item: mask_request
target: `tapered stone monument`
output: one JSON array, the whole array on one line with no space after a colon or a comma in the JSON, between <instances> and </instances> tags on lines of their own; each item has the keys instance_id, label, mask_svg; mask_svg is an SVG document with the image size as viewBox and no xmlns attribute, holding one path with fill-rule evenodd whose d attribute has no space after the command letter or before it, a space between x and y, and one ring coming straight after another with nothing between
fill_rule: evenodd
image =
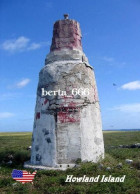
<instances>
[{"instance_id":1,"label":"tapered stone monument","mask_svg":"<svg viewBox=\"0 0 140 194\"><path fill-rule=\"evenodd\" d=\"M32 167L56 169L65 169L74 166L77 160L97 162L104 157L104 148L100 110L97 88L93 69L88 62L88 60L83 51L81 43L81 32L79 24L77 21L69 19L66 13L63 20L59 20L55 22L53 30L53 36L50 51L45 60L45 65L41 70L39 76L39 81L37 91L37 95L35 111L34 123L32 140L31 159L30 164L25 164L25 167Z\"/></svg>"}]
</instances>

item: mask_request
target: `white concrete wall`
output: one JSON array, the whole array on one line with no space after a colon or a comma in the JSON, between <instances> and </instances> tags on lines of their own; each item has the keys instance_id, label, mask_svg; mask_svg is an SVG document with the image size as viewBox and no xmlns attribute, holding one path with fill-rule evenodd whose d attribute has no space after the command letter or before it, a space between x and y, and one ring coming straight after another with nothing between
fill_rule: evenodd
<instances>
[{"instance_id":1,"label":"white concrete wall","mask_svg":"<svg viewBox=\"0 0 140 194\"><path fill-rule=\"evenodd\" d=\"M64 123L66 124L58 124L57 127L57 162L60 164L64 164L75 163L75 161L79 158L81 158L81 144L80 131L80 127L79 123L72 123L68 124Z\"/></svg>"},{"instance_id":2,"label":"white concrete wall","mask_svg":"<svg viewBox=\"0 0 140 194\"><path fill-rule=\"evenodd\" d=\"M102 131L102 127L99 103L97 88L94 73L87 60L83 61L82 52L72 54L72 52L64 50L59 53L55 52L55 61L52 61L53 58L52 55L48 56L47 59L46 66L41 70L39 80L35 113L33 136L32 150L31 157L31 163L34 164L50 166L55 166L58 164L67 163L74 163L79 157L83 162L84 160L96 162L101 158L99 157L104 157L104 147ZM66 99L59 96L49 96L42 98L41 95L41 88L44 88L45 86L47 90L60 90L69 92L74 88L88 88L90 92L90 95L78 96L78 95L73 98ZM63 55L63 60L61 61L60 55ZM64 56L67 52L66 60L64 60L65 56ZM68 59L70 55L71 56L69 61ZM72 111L70 110L72 106Z\"/></svg>"},{"instance_id":3,"label":"white concrete wall","mask_svg":"<svg viewBox=\"0 0 140 194\"><path fill-rule=\"evenodd\" d=\"M80 124L81 132L81 160L84 161L84 160L96 162L100 159L104 158L104 145L102 131L101 119L99 105L98 103L94 103L96 104L91 104L81 110L81 120Z\"/></svg>"}]
</instances>

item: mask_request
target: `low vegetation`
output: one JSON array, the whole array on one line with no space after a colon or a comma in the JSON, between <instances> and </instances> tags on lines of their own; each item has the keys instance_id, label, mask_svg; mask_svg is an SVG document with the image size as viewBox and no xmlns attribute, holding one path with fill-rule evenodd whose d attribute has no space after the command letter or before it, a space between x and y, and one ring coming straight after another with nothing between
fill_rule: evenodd
<instances>
[{"instance_id":1,"label":"low vegetation","mask_svg":"<svg viewBox=\"0 0 140 194\"><path fill-rule=\"evenodd\" d=\"M0 133L0 193L22 193L26 194L31 193L35 194L42 193L50 193L75 194L96 193L121 194L125 193L126 194L140 193L140 148L120 148L119 145L122 145L140 143L140 132L135 131L133 132L104 132L105 152L105 159L102 161L96 164L90 162L84 163L77 161L79 167L62 171L54 171L38 170L34 180L34 184L28 183L23 185L13 180L11 176L12 169L18 169L23 170L23 162L29 160L30 156L30 150L26 150L31 144L31 133ZM77 177L80 177L85 175L89 177L93 177L105 175L107 176L111 175L115 177L126 175L125 181L123 183L119 182L113 183L104 183L100 182L92 183L79 182L81 183L71 182L65 183L67 175L73 175ZM128 164L124 161L127 159L133 160L132 164ZM34 170L29 169L31 173Z\"/></svg>"}]
</instances>

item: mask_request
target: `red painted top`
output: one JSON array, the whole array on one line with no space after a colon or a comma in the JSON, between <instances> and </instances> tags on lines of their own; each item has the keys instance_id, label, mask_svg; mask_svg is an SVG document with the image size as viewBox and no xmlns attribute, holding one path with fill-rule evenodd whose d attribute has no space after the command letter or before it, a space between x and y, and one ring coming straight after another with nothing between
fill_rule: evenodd
<instances>
[{"instance_id":1,"label":"red painted top","mask_svg":"<svg viewBox=\"0 0 140 194\"><path fill-rule=\"evenodd\" d=\"M53 33L52 44L50 49L51 51L60 50L64 48L67 48L72 50L75 49L82 50L81 39L81 32L80 27L78 22L74 20L71 20L67 18L67 19L56 21L53 28Z\"/></svg>"}]
</instances>

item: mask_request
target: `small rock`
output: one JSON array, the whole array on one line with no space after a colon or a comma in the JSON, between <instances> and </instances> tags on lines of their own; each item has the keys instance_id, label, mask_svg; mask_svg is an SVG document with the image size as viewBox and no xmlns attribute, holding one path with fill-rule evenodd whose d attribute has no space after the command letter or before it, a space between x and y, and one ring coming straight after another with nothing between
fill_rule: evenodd
<instances>
[{"instance_id":1,"label":"small rock","mask_svg":"<svg viewBox=\"0 0 140 194\"><path fill-rule=\"evenodd\" d=\"M135 143L137 144L133 144L129 147L134 148L140 148L140 143Z\"/></svg>"},{"instance_id":2,"label":"small rock","mask_svg":"<svg viewBox=\"0 0 140 194\"><path fill-rule=\"evenodd\" d=\"M119 168L122 168L122 163L120 163L116 166Z\"/></svg>"},{"instance_id":3,"label":"small rock","mask_svg":"<svg viewBox=\"0 0 140 194\"><path fill-rule=\"evenodd\" d=\"M111 148L115 148L115 146L111 146Z\"/></svg>"},{"instance_id":4,"label":"small rock","mask_svg":"<svg viewBox=\"0 0 140 194\"><path fill-rule=\"evenodd\" d=\"M133 162L133 160L127 159L124 161L128 164L134 163Z\"/></svg>"},{"instance_id":5,"label":"small rock","mask_svg":"<svg viewBox=\"0 0 140 194\"><path fill-rule=\"evenodd\" d=\"M140 143L135 143L137 144L125 145L119 145L120 148L140 148Z\"/></svg>"},{"instance_id":6,"label":"small rock","mask_svg":"<svg viewBox=\"0 0 140 194\"><path fill-rule=\"evenodd\" d=\"M138 148L140 148L140 143L136 143L135 146Z\"/></svg>"},{"instance_id":7,"label":"small rock","mask_svg":"<svg viewBox=\"0 0 140 194\"><path fill-rule=\"evenodd\" d=\"M76 168L78 168L82 165L77 164L73 167Z\"/></svg>"},{"instance_id":8,"label":"small rock","mask_svg":"<svg viewBox=\"0 0 140 194\"><path fill-rule=\"evenodd\" d=\"M12 164L12 163L11 159L8 163L7 161L7 164Z\"/></svg>"},{"instance_id":9,"label":"small rock","mask_svg":"<svg viewBox=\"0 0 140 194\"><path fill-rule=\"evenodd\" d=\"M106 170L106 171L110 171L111 169L111 167L107 167Z\"/></svg>"},{"instance_id":10,"label":"small rock","mask_svg":"<svg viewBox=\"0 0 140 194\"><path fill-rule=\"evenodd\" d=\"M125 145L124 148L130 148L132 146L128 145Z\"/></svg>"},{"instance_id":11,"label":"small rock","mask_svg":"<svg viewBox=\"0 0 140 194\"><path fill-rule=\"evenodd\" d=\"M130 145L130 148L136 148L136 146L137 145L134 144Z\"/></svg>"},{"instance_id":12,"label":"small rock","mask_svg":"<svg viewBox=\"0 0 140 194\"><path fill-rule=\"evenodd\" d=\"M122 145L122 148L130 148L130 145Z\"/></svg>"},{"instance_id":13,"label":"small rock","mask_svg":"<svg viewBox=\"0 0 140 194\"><path fill-rule=\"evenodd\" d=\"M53 167L55 168L59 168L59 165L57 164Z\"/></svg>"},{"instance_id":14,"label":"small rock","mask_svg":"<svg viewBox=\"0 0 140 194\"><path fill-rule=\"evenodd\" d=\"M84 160L81 162L85 163L89 161L88 160Z\"/></svg>"},{"instance_id":15,"label":"small rock","mask_svg":"<svg viewBox=\"0 0 140 194\"><path fill-rule=\"evenodd\" d=\"M12 185L13 187L17 186L17 183L13 183Z\"/></svg>"},{"instance_id":16,"label":"small rock","mask_svg":"<svg viewBox=\"0 0 140 194\"><path fill-rule=\"evenodd\" d=\"M8 159L12 160L14 158L12 154L10 154L9 156L8 154Z\"/></svg>"},{"instance_id":17,"label":"small rock","mask_svg":"<svg viewBox=\"0 0 140 194\"><path fill-rule=\"evenodd\" d=\"M26 149L28 150L31 150L32 146L30 146Z\"/></svg>"},{"instance_id":18,"label":"small rock","mask_svg":"<svg viewBox=\"0 0 140 194\"><path fill-rule=\"evenodd\" d=\"M101 169L105 166L103 164L99 164L99 168Z\"/></svg>"}]
</instances>

